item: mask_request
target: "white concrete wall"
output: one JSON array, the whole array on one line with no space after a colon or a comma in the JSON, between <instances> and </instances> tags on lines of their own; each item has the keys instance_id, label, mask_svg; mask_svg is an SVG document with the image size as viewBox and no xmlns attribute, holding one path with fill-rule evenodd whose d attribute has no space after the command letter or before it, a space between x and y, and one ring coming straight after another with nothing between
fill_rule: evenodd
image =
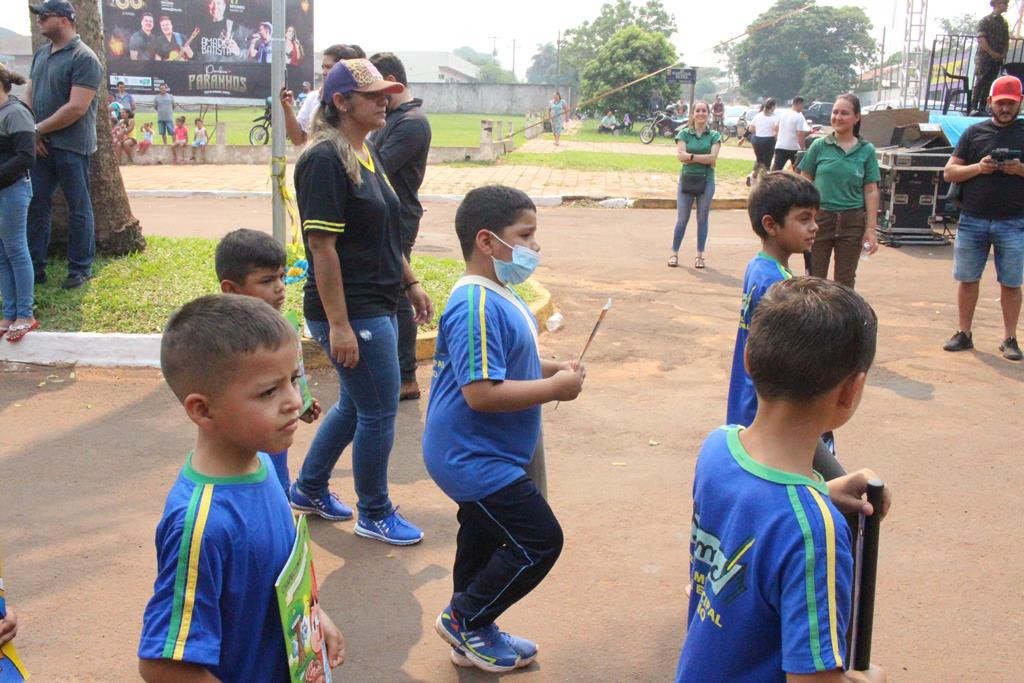
<instances>
[{"instance_id":1,"label":"white concrete wall","mask_svg":"<svg viewBox=\"0 0 1024 683\"><path fill-rule=\"evenodd\" d=\"M409 88L414 96L423 100L423 110L432 113L482 113L498 115L524 115L528 113L545 112L555 90L559 90L563 98L574 104L576 94L568 87L559 87L552 85L456 83L427 83L410 81Z\"/></svg>"}]
</instances>

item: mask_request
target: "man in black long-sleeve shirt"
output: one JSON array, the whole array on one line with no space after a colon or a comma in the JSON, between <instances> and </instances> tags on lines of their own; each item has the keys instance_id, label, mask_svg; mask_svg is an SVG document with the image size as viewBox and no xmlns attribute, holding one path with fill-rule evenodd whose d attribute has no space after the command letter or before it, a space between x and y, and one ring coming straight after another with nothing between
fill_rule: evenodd
<instances>
[{"instance_id":1,"label":"man in black long-sleeve shirt","mask_svg":"<svg viewBox=\"0 0 1024 683\"><path fill-rule=\"evenodd\" d=\"M389 95L388 113L385 127L375 132L371 139L378 151L388 177L401 202L400 221L403 239L403 250L407 259L411 258L411 251L417 237L423 210L417 194L423 181L431 139L430 123L422 110L422 100L413 98L407 87L401 94ZM399 301L398 318L399 334L398 345L401 379L400 400L415 399L421 395L415 376L416 364L415 350L417 326L413 318L413 310L407 298L403 296ZM400 60L393 53L379 53L371 56L371 61L384 78L407 85L406 71Z\"/></svg>"}]
</instances>

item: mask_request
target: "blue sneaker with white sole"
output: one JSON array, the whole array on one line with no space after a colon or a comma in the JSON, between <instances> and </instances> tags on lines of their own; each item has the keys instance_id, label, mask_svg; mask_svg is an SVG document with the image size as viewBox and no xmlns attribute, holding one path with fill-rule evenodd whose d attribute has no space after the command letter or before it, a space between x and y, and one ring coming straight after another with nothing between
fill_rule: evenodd
<instances>
[{"instance_id":1,"label":"blue sneaker with white sole","mask_svg":"<svg viewBox=\"0 0 1024 683\"><path fill-rule=\"evenodd\" d=\"M503 672L512 670L519 666L520 657L494 623L474 630L467 630L450 605L438 617L435 623L436 632L450 645L460 650L469 663L478 668L491 672Z\"/></svg>"},{"instance_id":2,"label":"blue sneaker with white sole","mask_svg":"<svg viewBox=\"0 0 1024 683\"><path fill-rule=\"evenodd\" d=\"M421 541L424 533L418 528L403 518L398 512L399 507L395 507L389 515L379 520L372 520L360 515L355 528L355 533L360 536L376 539L389 544L402 546L415 544Z\"/></svg>"},{"instance_id":3,"label":"blue sneaker with white sole","mask_svg":"<svg viewBox=\"0 0 1024 683\"><path fill-rule=\"evenodd\" d=\"M331 521L344 521L353 518L353 510L330 492L323 496L315 498L309 496L300 490L296 482L293 482L289 492L290 505L294 509L305 512L311 512Z\"/></svg>"},{"instance_id":4,"label":"blue sneaker with white sole","mask_svg":"<svg viewBox=\"0 0 1024 683\"><path fill-rule=\"evenodd\" d=\"M506 632L500 631L500 636L503 637L510 646L519 656L518 668L526 667L535 659L538 653L538 649L536 644L530 640L513 635ZM475 666L462 648L456 647L451 648L451 659L454 664L461 667L470 667Z\"/></svg>"}]
</instances>

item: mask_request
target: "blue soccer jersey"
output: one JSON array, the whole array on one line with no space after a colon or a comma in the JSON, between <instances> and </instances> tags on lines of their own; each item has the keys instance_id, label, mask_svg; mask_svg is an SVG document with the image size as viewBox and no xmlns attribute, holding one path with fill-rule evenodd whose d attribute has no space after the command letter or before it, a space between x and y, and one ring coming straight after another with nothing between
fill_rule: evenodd
<instances>
[{"instance_id":1,"label":"blue soccer jersey","mask_svg":"<svg viewBox=\"0 0 1024 683\"><path fill-rule=\"evenodd\" d=\"M739 439L740 427L732 426L717 429L706 439L697 461L693 490L693 516L691 532L691 587L686 638L677 669L676 682L699 683L710 681L785 681L786 673L807 674L841 668L846 655L845 640L851 603L852 556L848 526L831 502L824 482L767 467L751 458Z\"/></svg>"},{"instance_id":2,"label":"blue soccer jersey","mask_svg":"<svg viewBox=\"0 0 1024 683\"><path fill-rule=\"evenodd\" d=\"M539 438L541 411L539 406L512 412L479 412L470 408L462 394L461 387L477 381L536 380L541 378L541 365L535 339L536 323L531 313L528 319L515 304L493 291L478 285L464 285L452 292L439 324L434 361L434 369L423 439L424 461L429 474L443 491L455 501L479 500L523 477Z\"/></svg>"},{"instance_id":3,"label":"blue soccer jersey","mask_svg":"<svg viewBox=\"0 0 1024 683\"><path fill-rule=\"evenodd\" d=\"M290 554L295 537L295 524L284 492L266 455L261 453L259 471L242 477L216 478L201 475L191 467L191 453L167 497L163 516L156 529L157 573L153 594L145 610L138 656L144 659L170 659L202 665L223 682L289 681L289 674L281 619L273 583Z\"/></svg>"},{"instance_id":4,"label":"blue soccer jersey","mask_svg":"<svg viewBox=\"0 0 1024 683\"><path fill-rule=\"evenodd\" d=\"M777 282L794 277L788 269L773 258L762 251L747 265L743 285L743 295L729 387L726 423L747 426L751 425L757 411L757 398L752 381L744 366L744 353L753 314L760 300L769 288Z\"/></svg>"}]
</instances>

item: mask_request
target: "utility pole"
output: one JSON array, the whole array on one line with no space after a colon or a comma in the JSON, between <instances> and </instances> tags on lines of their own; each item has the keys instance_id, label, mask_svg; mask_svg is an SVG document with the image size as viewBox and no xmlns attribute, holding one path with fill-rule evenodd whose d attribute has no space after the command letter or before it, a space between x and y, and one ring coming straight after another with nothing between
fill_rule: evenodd
<instances>
[{"instance_id":1,"label":"utility pole","mask_svg":"<svg viewBox=\"0 0 1024 683\"><path fill-rule=\"evenodd\" d=\"M880 103L882 101L883 79L883 71L885 47L886 35L886 27L883 26L883 30L882 39L880 45L877 79L877 88L878 92L877 99Z\"/></svg>"},{"instance_id":2,"label":"utility pole","mask_svg":"<svg viewBox=\"0 0 1024 683\"><path fill-rule=\"evenodd\" d=\"M512 71L514 77L515 75L516 50L516 39L512 39Z\"/></svg>"},{"instance_id":3,"label":"utility pole","mask_svg":"<svg viewBox=\"0 0 1024 683\"><path fill-rule=\"evenodd\" d=\"M556 83L560 83L560 49L561 43L560 30L557 34L556 43Z\"/></svg>"},{"instance_id":4,"label":"utility pole","mask_svg":"<svg viewBox=\"0 0 1024 683\"><path fill-rule=\"evenodd\" d=\"M488 36L492 41L492 57L496 59L498 54L497 47L497 40L500 38L497 36Z\"/></svg>"},{"instance_id":5,"label":"utility pole","mask_svg":"<svg viewBox=\"0 0 1024 683\"><path fill-rule=\"evenodd\" d=\"M273 0L272 11L271 63L272 139L272 171L273 177L272 208L273 239L284 247L286 245L285 212L283 185L286 181L285 172L286 165L284 140L285 132L283 109L279 93L284 84L285 74L285 51L284 42L286 17L285 12L285 0Z\"/></svg>"}]
</instances>

